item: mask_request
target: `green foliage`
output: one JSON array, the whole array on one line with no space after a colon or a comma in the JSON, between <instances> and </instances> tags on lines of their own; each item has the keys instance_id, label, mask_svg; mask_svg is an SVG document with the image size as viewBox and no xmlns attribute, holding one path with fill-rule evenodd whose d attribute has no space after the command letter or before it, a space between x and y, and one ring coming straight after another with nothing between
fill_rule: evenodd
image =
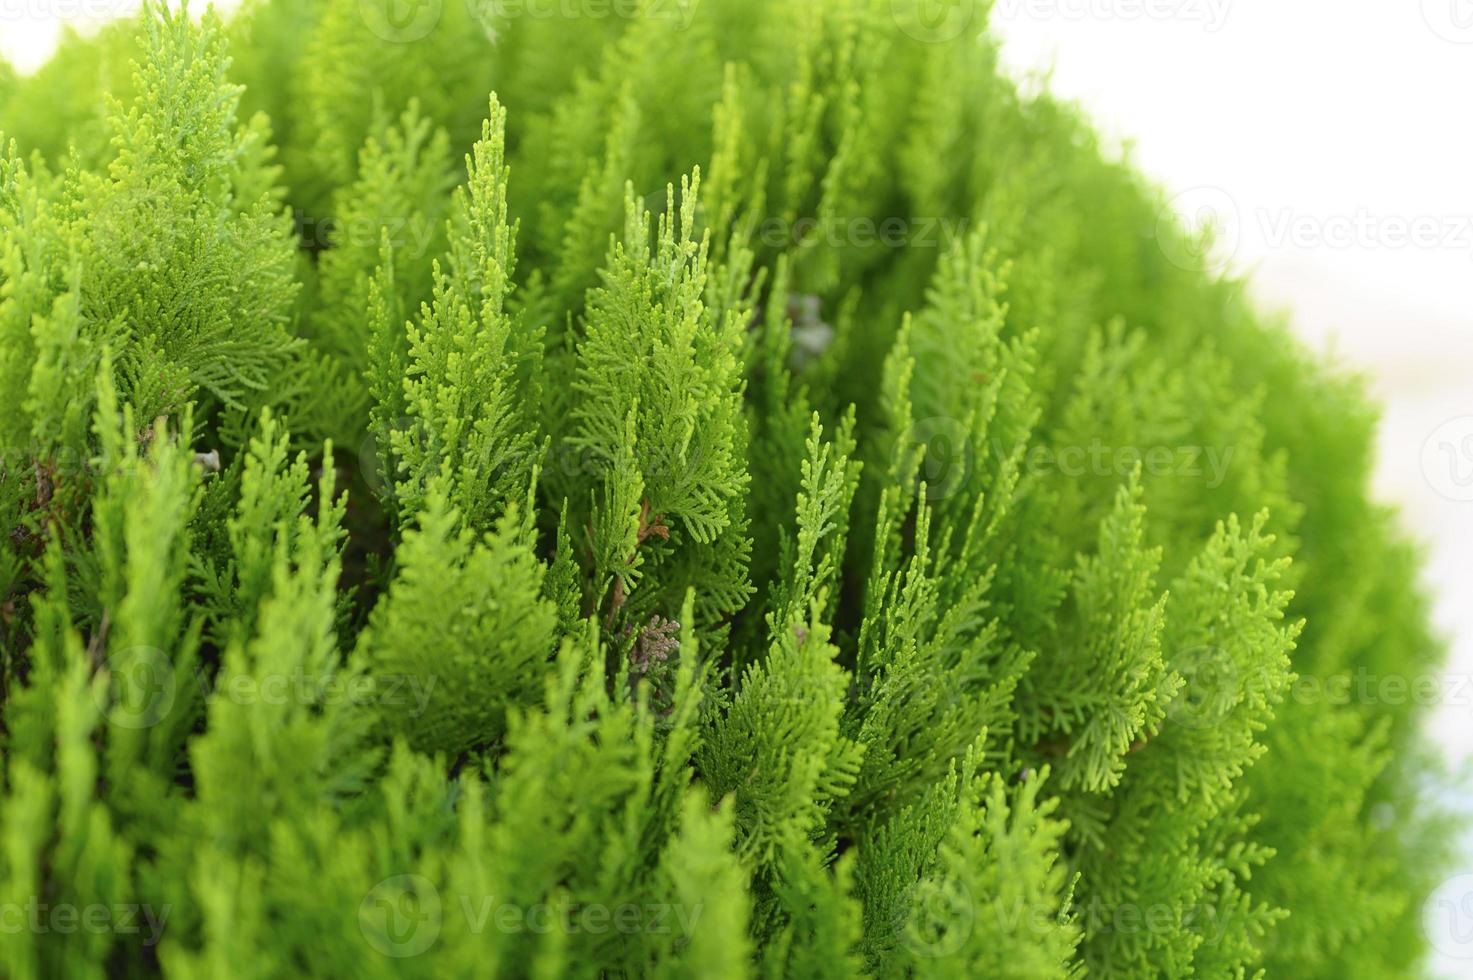
<instances>
[{"instance_id":1,"label":"green foliage","mask_svg":"<svg viewBox=\"0 0 1473 980\"><path fill-rule=\"evenodd\" d=\"M1068 977L1083 972L1070 964L1081 933L1071 911L1064 866L1058 860L1058 849L1066 825L1054 817L1059 800L1038 801L1046 770L1011 794L998 775L967 788L953 823L939 849L935 870L921 879L910 898L913 908L906 932L907 946L917 976L950 976L959 967L966 975L1021 978Z\"/></svg>"},{"instance_id":2,"label":"green foliage","mask_svg":"<svg viewBox=\"0 0 1473 980\"><path fill-rule=\"evenodd\" d=\"M488 120L468 162L469 190L457 190L447 270L435 265L433 304L422 307L421 322L408 327L403 386L404 426L390 433L391 456L398 476L396 494L401 520L421 511L434 478L447 473L450 499L468 526L485 529L508 501L521 495L536 464L541 335L507 307L515 264L515 228L508 225L504 138L505 114L493 96ZM372 369L393 378L401 360L374 346L379 357Z\"/></svg>"},{"instance_id":3,"label":"green foliage","mask_svg":"<svg viewBox=\"0 0 1473 980\"><path fill-rule=\"evenodd\" d=\"M448 139L411 105L397 125L367 138L360 155L357 180L336 193L332 234L314 244L325 248L318 262L318 301L306 329L323 360L319 369L331 376L331 384L316 384L310 393L322 416L307 423L333 434L348 446L363 446L369 417L383 415L384 433L403 423L403 367L408 356L404 322L429 297L435 259L446 251L445 228L452 178Z\"/></svg>"},{"instance_id":4,"label":"green foliage","mask_svg":"<svg viewBox=\"0 0 1473 980\"><path fill-rule=\"evenodd\" d=\"M0 970L5 977L1252 977L1418 976L1425 953L1415 918L1443 866L1447 828L1423 797L1432 773L1414 705L1298 697L1297 680L1427 674L1439 663L1413 550L1367 493L1374 416L1357 383L1312 360L1246 301L1242 283L1189 269L1158 192L1103 151L1075 112L1000 75L982 3L948 7L968 29L943 39L921 4L866 0L611 4L597 17L495 4L405 4L252 0L227 24L150 4L139 18L65 43L35 76L0 72Z\"/></svg>"},{"instance_id":5,"label":"green foliage","mask_svg":"<svg viewBox=\"0 0 1473 980\"><path fill-rule=\"evenodd\" d=\"M182 16L162 13L148 21L147 57L138 63L133 104L114 108L110 120L116 154L104 173L83 172L77 176L73 223L80 231L73 259L80 267L83 314L90 325L124 331L117 358L125 392L145 419L180 409L201 389L210 396L205 402L236 408L278 397L295 347L287 328L295 291L290 225L271 193L277 171L270 165L269 131L262 116L246 127L235 121L239 89L223 80L228 64L218 26L209 21L197 29Z\"/></svg>"},{"instance_id":6,"label":"green foliage","mask_svg":"<svg viewBox=\"0 0 1473 980\"><path fill-rule=\"evenodd\" d=\"M699 174L682 184L678 215L672 187L652 250L650 217L626 189L625 239L612 245L601 286L590 290L573 384L575 398L563 444L582 462L569 498L590 500L596 601L635 622L695 586L699 611L706 620L736 612L747 596L745 571L750 544L746 538L743 493L749 478L742 464L745 444L738 359L741 324L735 312L712 309L705 304L708 241L693 241Z\"/></svg>"},{"instance_id":7,"label":"green foliage","mask_svg":"<svg viewBox=\"0 0 1473 980\"><path fill-rule=\"evenodd\" d=\"M461 518L434 490L415 528L406 533L398 553L399 571L387 594L376 606L358 645L381 687L385 724L402 731L412 746L423 751L454 753L491 742L502 734L507 708L536 700L555 644L556 610L540 593L545 572L512 511L480 542L473 530L456 530Z\"/></svg>"}]
</instances>

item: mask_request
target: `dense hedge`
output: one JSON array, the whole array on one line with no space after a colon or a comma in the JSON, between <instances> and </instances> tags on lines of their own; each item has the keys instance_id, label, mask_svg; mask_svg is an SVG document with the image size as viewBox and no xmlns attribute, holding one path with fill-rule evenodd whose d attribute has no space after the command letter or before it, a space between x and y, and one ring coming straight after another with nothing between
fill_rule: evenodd
<instances>
[{"instance_id":1,"label":"dense hedge","mask_svg":"<svg viewBox=\"0 0 1473 980\"><path fill-rule=\"evenodd\" d=\"M1073 110L1002 76L982 6L889 0L507 3L259 0L226 23L157 11L64 46L34 77L0 71L0 469L3 794L0 798L0 972L7 976L506 976L1385 977L1417 975L1423 954L1418 905L1439 870L1445 834L1421 800L1429 770L1413 700L1340 695L1348 678L1416 678L1438 665L1414 555L1366 491L1374 416L1358 384L1306 355L1177 224L1157 191L1106 152Z\"/></svg>"}]
</instances>

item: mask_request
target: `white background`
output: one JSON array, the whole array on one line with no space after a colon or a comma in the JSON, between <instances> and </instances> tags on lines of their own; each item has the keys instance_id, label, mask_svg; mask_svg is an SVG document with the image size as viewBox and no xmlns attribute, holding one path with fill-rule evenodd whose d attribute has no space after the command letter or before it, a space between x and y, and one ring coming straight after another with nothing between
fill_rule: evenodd
<instances>
[{"instance_id":1,"label":"white background","mask_svg":"<svg viewBox=\"0 0 1473 980\"><path fill-rule=\"evenodd\" d=\"M1209 214L1225 231L1222 259L1253 273L1255 290L1266 307L1287 310L1305 340L1367 375L1385 405L1376 492L1402 507L1407 528L1428 546L1428 579L1438 595L1436 616L1452 647L1445 691L1473 671L1473 391L1473 0L996 0L993 18L1009 69L1019 77L1047 73L1053 92L1082 104L1119 149L1172 192L1183 216L1195 224ZM0 0L0 53L24 71L44 61L65 22L83 24L138 8L128 0ZM1473 693L1445 699L1429 728L1452 762L1473 757ZM1473 976L1473 960L1449 956L1438 962L1445 976Z\"/></svg>"}]
</instances>

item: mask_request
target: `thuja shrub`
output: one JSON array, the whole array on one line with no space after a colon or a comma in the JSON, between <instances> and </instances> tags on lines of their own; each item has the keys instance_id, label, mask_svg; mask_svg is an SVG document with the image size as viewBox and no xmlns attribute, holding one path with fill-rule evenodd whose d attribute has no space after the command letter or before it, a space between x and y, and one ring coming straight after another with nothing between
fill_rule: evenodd
<instances>
[{"instance_id":1,"label":"thuja shrub","mask_svg":"<svg viewBox=\"0 0 1473 980\"><path fill-rule=\"evenodd\" d=\"M518 976L1385 977L1417 975L1425 955L1417 919L1444 852L1415 698L1374 697L1336 678L1420 678L1438 665L1413 553L1366 491L1374 416L1358 383L1306 354L1174 220L1154 187L1105 152L1074 110L1002 76L983 7L866 0L532 5L259 0L226 22L158 8L63 47L34 77L0 72L0 525L1 763L0 974L28 977Z\"/></svg>"}]
</instances>

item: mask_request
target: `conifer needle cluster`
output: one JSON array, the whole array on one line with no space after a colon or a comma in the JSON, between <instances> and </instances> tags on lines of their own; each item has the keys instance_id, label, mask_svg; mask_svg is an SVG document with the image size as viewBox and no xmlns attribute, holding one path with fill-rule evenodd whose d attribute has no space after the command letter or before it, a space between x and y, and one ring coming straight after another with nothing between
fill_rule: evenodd
<instances>
[{"instance_id":1,"label":"conifer needle cluster","mask_svg":"<svg viewBox=\"0 0 1473 980\"><path fill-rule=\"evenodd\" d=\"M1428 766L1413 703L1305 696L1305 678L1418 675L1439 663L1412 551L1367 491L1373 417L1359 385L1303 352L1166 213L1163 195L1107 152L1074 110L1001 74L984 4L954 3L942 22L924 0L664 0L553 5L254 0L228 21L157 4L88 38L71 37L33 77L0 71L0 974L6 977L1389 977L1418 975L1425 953L1417 921L1446 837L1421 797Z\"/></svg>"}]
</instances>

